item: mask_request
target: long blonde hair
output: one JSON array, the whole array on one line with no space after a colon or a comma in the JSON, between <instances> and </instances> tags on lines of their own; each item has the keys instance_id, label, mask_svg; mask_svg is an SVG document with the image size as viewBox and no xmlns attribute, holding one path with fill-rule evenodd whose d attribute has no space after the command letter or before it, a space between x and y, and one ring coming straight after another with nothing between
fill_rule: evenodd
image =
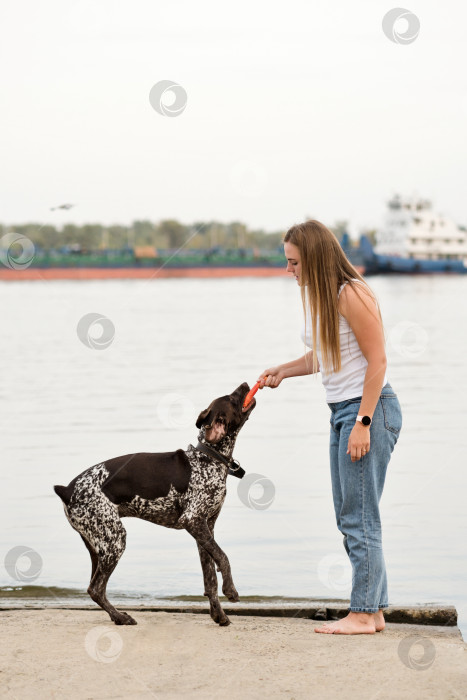
<instances>
[{"instance_id":1,"label":"long blonde hair","mask_svg":"<svg viewBox=\"0 0 467 700\"><path fill-rule=\"evenodd\" d=\"M363 283L377 305L376 297L363 278L346 257L336 236L320 221L310 220L300 224L292 226L284 236L284 243L288 242L296 246L300 252L301 272L300 287L305 319L305 336L306 338L307 304L311 315L313 372L318 370L318 360L316 350L318 336L322 356L323 368L326 373L331 371L338 372L341 368L341 360L339 326L338 297L340 287L345 281L353 288L370 312L374 314L374 309L370 309L363 298L361 285L355 284L355 279ZM382 324L381 313L377 304L378 313ZM319 317L319 330L317 326L317 317Z\"/></svg>"}]
</instances>

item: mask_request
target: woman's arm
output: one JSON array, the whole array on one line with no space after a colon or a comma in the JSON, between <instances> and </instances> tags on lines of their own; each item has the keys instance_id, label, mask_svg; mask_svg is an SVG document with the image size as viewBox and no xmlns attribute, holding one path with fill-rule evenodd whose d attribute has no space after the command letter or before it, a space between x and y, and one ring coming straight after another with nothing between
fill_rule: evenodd
<instances>
[{"instance_id":1,"label":"woman's arm","mask_svg":"<svg viewBox=\"0 0 467 700\"><path fill-rule=\"evenodd\" d=\"M365 376L362 398L359 413L372 417L381 392L387 364L382 326L375 302L370 295L362 290L364 302L357 292L347 284L340 295L339 311L347 320L354 333L360 348L368 364Z\"/></svg>"},{"instance_id":2,"label":"woman's arm","mask_svg":"<svg viewBox=\"0 0 467 700\"><path fill-rule=\"evenodd\" d=\"M309 351L303 356L295 360L264 370L258 379L261 389L265 386L276 389L284 378L307 375L313 373L312 351Z\"/></svg>"},{"instance_id":3,"label":"woman's arm","mask_svg":"<svg viewBox=\"0 0 467 700\"><path fill-rule=\"evenodd\" d=\"M372 417L381 393L387 364L384 342L383 328L375 302L368 292L361 291L364 296L364 303L357 292L347 284L341 293L339 301L339 311L347 320L354 333L360 348L368 364L365 376L362 397L358 413ZM353 461L360 459L362 447L369 451L370 441L370 429L357 422L349 439L349 450Z\"/></svg>"}]
</instances>

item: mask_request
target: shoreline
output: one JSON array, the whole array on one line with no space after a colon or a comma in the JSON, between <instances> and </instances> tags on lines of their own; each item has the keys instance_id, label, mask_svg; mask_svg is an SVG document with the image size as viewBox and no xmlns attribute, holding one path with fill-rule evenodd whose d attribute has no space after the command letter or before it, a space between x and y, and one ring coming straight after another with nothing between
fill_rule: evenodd
<instances>
[{"instance_id":1,"label":"shoreline","mask_svg":"<svg viewBox=\"0 0 467 700\"><path fill-rule=\"evenodd\" d=\"M272 602L257 602L230 604L220 597L221 605L228 616L264 617L305 619L319 621L335 620L344 617L348 611L348 602L344 604L333 601L292 601L286 604L282 601ZM424 626L434 626L457 627L458 615L455 606L436 604L399 606L391 605L383 611L386 622L396 624L414 624ZM175 601L171 604L140 605L119 603L112 599L118 610L142 613L163 613L209 615L209 602L201 604L197 601ZM42 601L35 603L25 603L21 605L10 603L0 605L0 613L10 612L55 610L70 611L103 612L101 608L93 604L47 604Z\"/></svg>"},{"instance_id":2,"label":"shoreline","mask_svg":"<svg viewBox=\"0 0 467 700\"><path fill-rule=\"evenodd\" d=\"M10 269L0 269L0 281L83 280L132 279L203 278L219 278L252 276L257 277L288 277L284 266L278 267L242 267L170 268L156 267L134 268L31 268L14 270Z\"/></svg>"},{"instance_id":3,"label":"shoreline","mask_svg":"<svg viewBox=\"0 0 467 700\"><path fill-rule=\"evenodd\" d=\"M202 279L244 277L281 277L289 279L290 275L286 272L285 265L274 267L257 267L253 266L235 267L208 267L172 268L156 267L134 268L37 268L16 269L0 268L0 281L42 281L65 280L97 280L120 279L140 279L197 278ZM364 275L364 268L356 266L358 272Z\"/></svg>"}]
</instances>

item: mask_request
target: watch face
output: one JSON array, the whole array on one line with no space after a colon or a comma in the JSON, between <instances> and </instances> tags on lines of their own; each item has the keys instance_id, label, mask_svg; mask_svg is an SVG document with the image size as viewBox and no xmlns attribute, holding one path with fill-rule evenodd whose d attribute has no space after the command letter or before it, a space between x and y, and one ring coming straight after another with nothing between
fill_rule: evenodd
<instances>
[{"instance_id":1,"label":"watch face","mask_svg":"<svg viewBox=\"0 0 467 700\"><path fill-rule=\"evenodd\" d=\"M363 425L368 426L371 424L371 418L368 416L363 416L361 421Z\"/></svg>"}]
</instances>

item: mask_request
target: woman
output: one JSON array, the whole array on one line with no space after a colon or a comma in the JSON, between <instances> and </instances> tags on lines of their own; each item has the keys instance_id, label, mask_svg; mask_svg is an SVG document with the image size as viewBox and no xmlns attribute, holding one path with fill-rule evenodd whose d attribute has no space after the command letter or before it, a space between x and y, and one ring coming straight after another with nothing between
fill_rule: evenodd
<instances>
[{"instance_id":1,"label":"woman","mask_svg":"<svg viewBox=\"0 0 467 700\"><path fill-rule=\"evenodd\" d=\"M388 606L386 571L382 549L381 526L379 507L388 463L402 426L402 416L398 399L387 380L385 347L382 321L377 302L365 281L346 258L336 237L320 222L311 220L289 229L284 239L284 249L287 260L287 271L292 273L300 286L305 318L302 339L311 350L299 359L265 370L259 378L260 387L277 388L285 378L321 372L327 402L331 410L330 453L332 489L337 525L344 537L344 545L352 566L352 588L349 612L342 620L317 627L316 632L336 634L374 633L383 629L385 625L382 609Z\"/></svg>"}]
</instances>

